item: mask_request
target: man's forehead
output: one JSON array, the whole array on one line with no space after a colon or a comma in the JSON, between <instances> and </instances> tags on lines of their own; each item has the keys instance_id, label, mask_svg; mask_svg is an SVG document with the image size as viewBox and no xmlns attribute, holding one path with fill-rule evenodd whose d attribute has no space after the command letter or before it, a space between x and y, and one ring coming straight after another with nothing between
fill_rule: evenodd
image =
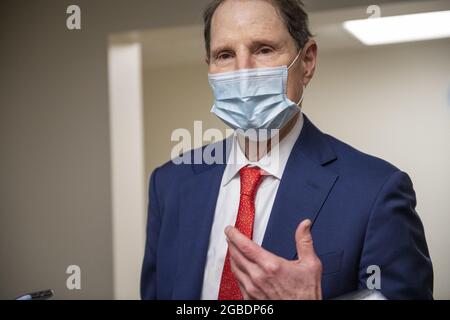
<instances>
[{"instance_id":1,"label":"man's forehead","mask_svg":"<svg viewBox=\"0 0 450 320\"><path fill-rule=\"evenodd\" d=\"M226 38L233 38L234 35L243 35L247 34L256 37L261 37L273 35L278 38L282 32L288 32L277 10L269 1L261 0L228 0L221 4L213 15L211 29L212 41L216 37L220 37L222 42Z\"/></svg>"}]
</instances>

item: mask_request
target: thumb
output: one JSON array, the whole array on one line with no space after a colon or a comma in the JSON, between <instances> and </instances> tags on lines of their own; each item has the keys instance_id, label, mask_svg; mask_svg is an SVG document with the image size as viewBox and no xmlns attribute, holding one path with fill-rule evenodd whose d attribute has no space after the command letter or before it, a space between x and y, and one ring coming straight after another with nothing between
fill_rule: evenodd
<instances>
[{"instance_id":1,"label":"thumb","mask_svg":"<svg viewBox=\"0 0 450 320\"><path fill-rule=\"evenodd\" d=\"M305 219L298 226L295 235L296 244L298 257L303 260L311 258L315 258L316 256L313 245L313 241L312 236L310 230L312 223L309 219Z\"/></svg>"}]
</instances>

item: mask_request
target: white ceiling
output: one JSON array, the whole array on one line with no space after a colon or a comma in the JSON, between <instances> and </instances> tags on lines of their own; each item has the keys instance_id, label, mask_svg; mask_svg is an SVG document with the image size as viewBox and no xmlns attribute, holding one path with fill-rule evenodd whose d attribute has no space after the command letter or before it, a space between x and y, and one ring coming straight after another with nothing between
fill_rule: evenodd
<instances>
[{"instance_id":1,"label":"white ceiling","mask_svg":"<svg viewBox=\"0 0 450 320\"><path fill-rule=\"evenodd\" d=\"M141 42L143 51L143 64L145 68L156 68L187 64L204 64L203 26L196 25L192 26L148 30L112 36L112 43L131 42ZM328 10L318 10L322 8L330 8L339 1L341 7L361 3L371 3L367 1L345 0L337 1L311 0L304 3L310 3L315 8L310 15L311 30L315 36L320 52L330 52L334 50L346 50L364 48L362 44L345 31L342 27L342 22L354 19L362 19L368 17L366 10L367 6L351 7ZM382 16L385 16L450 9L450 0L428 1L382 1L376 2L380 7Z\"/></svg>"},{"instance_id":2,"label":"white ceiling","mask_svg":"<svg viewBox=\"0 0 450 320\"><path fill-rule=\"evenodd\" d=\"M366 7L370 5L383 5L393 3L399 3L403 2L410 3L416 1L422 1L420 0L379 0L375 1L371 0L334 0L336 1L330 0L303 0L303 1L308 12L312 12L330 10L340 9L352 7Z\"/></svg>"}]
</instances>

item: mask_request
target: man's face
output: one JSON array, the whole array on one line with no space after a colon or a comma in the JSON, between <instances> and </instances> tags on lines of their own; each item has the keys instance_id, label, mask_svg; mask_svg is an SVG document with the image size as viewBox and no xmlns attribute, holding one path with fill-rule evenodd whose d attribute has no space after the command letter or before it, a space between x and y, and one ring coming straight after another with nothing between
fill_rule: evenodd
<instances>
[{"instance_id":1,"label":"man's face","mask_svg":"<svg viewBox=\"0 0 450 320\"><path fill-rule=\"evenodd\" d=\"M275 67L285 65L290 65L298 53L298 49L295 41L290 34L277 10L269 1L241 0L228 0L221 4L214 13L211 25L211 36L209 64L209 73L215 73L265 67ZM302 52L298 61L289 70L287 94L292 101L298 101L302 95L303 87L310 79L306 73L308 67L303 61L306 52ZM315 43L313 49L315 55Z\"/></svg>"}]
</instances>

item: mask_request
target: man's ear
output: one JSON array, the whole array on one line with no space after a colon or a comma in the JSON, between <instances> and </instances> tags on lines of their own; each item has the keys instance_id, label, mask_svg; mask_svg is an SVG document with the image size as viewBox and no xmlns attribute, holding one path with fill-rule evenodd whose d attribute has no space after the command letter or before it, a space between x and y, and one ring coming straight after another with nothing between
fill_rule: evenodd
<instances>
[{"instance_id":1,"label":"man's ear","mask_svg":"<svg viewBox=\"0 0 450 320\"><path fill-rule=\"evenodd\" d=\"M303 73L303 82L305 86L310 82L314 75L316 67L318 47L316 41L312 39L308 40L304 47L303 54L303 60L302 58L304 72Z\"/></svg>"},{"instance_id":2,"label":"man's ear","mask_svg":"<svg viewBox=\"0 0 450 320\"><path fill-rule=\"evenodd\" d=\"M208 66L210 62L209 60L209 57L205 57L205 62Z\"/></svg>"}]
</instances>

